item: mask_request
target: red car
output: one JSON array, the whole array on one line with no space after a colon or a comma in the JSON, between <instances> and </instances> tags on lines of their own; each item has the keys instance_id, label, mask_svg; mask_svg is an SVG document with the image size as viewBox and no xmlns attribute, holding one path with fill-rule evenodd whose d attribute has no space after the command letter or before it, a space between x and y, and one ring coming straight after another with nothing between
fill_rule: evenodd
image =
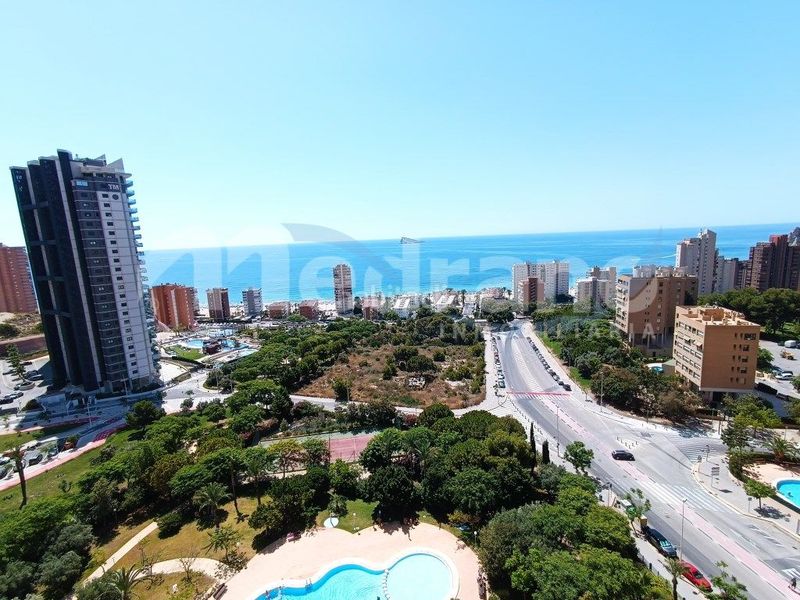
<instances>
[{"instance_id":1,"label":"red car","mask_svg":"<svg viewBox=\"0 0 800 600\"><path fill-rule=\"evenodd\" d=\"M712 588L711 584L707 578L692 564L686 561L682 561L681 564L684 568L683 577L703 592L710 592Z\"/></svg>"}]
</instances>

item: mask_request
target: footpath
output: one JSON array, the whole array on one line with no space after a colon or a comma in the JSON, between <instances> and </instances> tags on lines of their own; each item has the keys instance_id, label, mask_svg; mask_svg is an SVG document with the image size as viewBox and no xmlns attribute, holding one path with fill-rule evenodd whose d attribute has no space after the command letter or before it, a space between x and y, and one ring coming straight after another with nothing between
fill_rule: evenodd
<instances>
[{"instance_id":1,"label":"footpath","mask_svg":"<svg viewBox=\"0 0 800 600\"><path fill-rule=\"evenodd\" d=\"M769 498L762 499L760 509L758 500L748 496L744 489L744 484L732 476L729 471L726 458L722 457L719 463L705 461L693 466L692 473L694 478L709 494L713 495L734 510L741 514L767 522L800 540L800 514L793 511L776 500ZM712 469L715 466L719 467L717 472L712 477Z\"/></svg>"}]
</instances>

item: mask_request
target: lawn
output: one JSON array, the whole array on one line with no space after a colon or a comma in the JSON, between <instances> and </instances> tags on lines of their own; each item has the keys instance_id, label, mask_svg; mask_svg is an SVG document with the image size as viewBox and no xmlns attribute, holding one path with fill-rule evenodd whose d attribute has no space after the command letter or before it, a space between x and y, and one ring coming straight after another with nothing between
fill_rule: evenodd
<instances>
[{"instance_id":1,"label":"lawn","mask_svg":"<svg viewBox=\"0 0 800 600\"><path fill-rule=\"evenodd\" d=\"M562 348L560 341L550 338L546 333L540 333L539 336L540 340L557 356L559 356Z\"/></svg>"},{"instance_id":2,"label":"lawn","mask_svg":"<svg viewBox=\"0 0 800 600\"><path fill-rule=\"evenodd\" d=\"M353 533L373 526L372 513L377 503L358 499L347 502L348 512L346 516L340 518L337 528ZM463 536L462 532L453 526L437 521L431 514L426 511L421 511L418 516L420 523L427 523L445 529L455 536L459 538ZM318 514L316 521L318 527L322 527L324 522L330 515L329 511L325 510Z\"/></svg>"},{"instance_id":3,"label":"lawn","mask_svg":"<svg viewBox=\"0 0 800 600\"><path fill-rule=\"evenodd\" d=\"M145 598L149 600L191 600L198 597L210 588L216 582L212 578L198 573L191 584L185 581L183 572L161 575L157 576L157 580L153 584L143 583L139 584L134 591L138 598ZM175 595L171 591L173 585L178 585L178 590Z\"/></svg>"},{"instance_id":4,"label":"lawn","mask_svg":"<svg viewBox=\"0 0 800 600\"><path fill-rule=\"evenodd\" d=\"M24 432L11 431L7 433L0 434L0 453L7 451L14 447L37 439L41 439L53 436L76 427L73 423L68 425L54 426L32 431Z\"/></svg>"},{"instance_id":5,"label":"lawn","mask_svg":"<svg viewBox=\"0 0 800 600\"><path fill-rule=\"evenodd\" d=\"M167 348L167 350L174 353L177 357L182 359L196 361L203 357L204 355L202 351L197 349L191 348L187 348L183 346L178 345L174 345Z\"/></svg>"},{"instance_id":6,"label":"lawn","mask_svg":"<svg viewBox=\"0 0 800 600\"><path fill-rule=\"evenodd\" d=\"M101 447L97 447L65 463L59 465L27 481L28 499L31 501L54 495L63 493L59 487L62 481L66 481L70 484L74 484L77 479L91 467L91 460L99 454ZM19 485L0 493L0 513L18 508L21 502L21 495ZM112 436L105 443L120 446L125 443L133 432L125 430Z\"/></svg>"},{"instance_id":7,"label":"lawn","mask_svg":"<svg viewBox=\"0 0 800 600\"><path fill-rule=\"evenodd\" d=\"M157 530L142 540L140 544L121 558L117 565L122 566L130 566L140 561L143 550L148 559L156 562L190 556L205 557L220 560L223 556L222 552L207 552L203 549L207 544L209 538L208 534L214 527L199 529L196 520L183 525L178 533L170 537L160 538ZM249 527L246 518L255 508L257 504L255 498L241 497L238 502L245 519L238 523L232 501L222 508L227 514L221 525L229 525L241 533L242 537L239 549L246 558L252 558L256 552L253 547L253 540L258 532ZM113 539L109 544L115 543ZM131 535L126 535L129 540ZM105 552L109 552L103 547Z\"/></svg>"}]
</instances>

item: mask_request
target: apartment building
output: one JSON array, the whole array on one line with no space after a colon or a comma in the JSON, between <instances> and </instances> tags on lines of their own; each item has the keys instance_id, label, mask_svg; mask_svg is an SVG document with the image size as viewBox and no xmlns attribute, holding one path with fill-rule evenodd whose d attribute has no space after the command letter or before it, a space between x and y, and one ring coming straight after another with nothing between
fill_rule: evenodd
<instances>
[{"instance_id":1,"label":"apartment building","mask_svg":"<svg viewBox=\"0 0 800 600\"><path fill-rule=\"evenodd\" d=\"M512 294L514 299L518 300L517 294L520 288L520 283L524 280L534 277L538 278L540 283L543 287L544 301L556 302L559 297L569 294L569 263L562 261L552 261L547 263L537 263L527 262L512 265Z\"/></svg>"},{"instance_id":2,"label":"apartment building","mask_svg":"<svg viewBox=\"0 0 800 600\"><path fill-rule=\"evenodd\" d=\"M210 319L217 321L225 321L229 320L231 315L229 297L229 292L228 288L211 288L206 291L207 297L209 315Z\"/></svg>"},{"instance_id":3,"label":"apartment building","mask_svg":"<svg viewBox=\"0 0 800 600\"><path fill-rule=\"evenodd\" d=\"M630 344L651 352L654 355L668 351L672 346L672 336L674 329L675 307L696 304L697 296L697 277L686 273L683 268L664 267L649 265L634 268L633 275L620 275L617 280L615 303L615 325Z\"/></svg>"},{"instance_id":4,"label":"apartment building","mask_svg":"<svg viewBox=\"0 0 800 600\"><path fill-rule=\"evenodd\" d=\"M262 290L259 288L254 288L250 287L242 291L242 298L244 314L248 316L257 316L262 314L263 310Z\"/></svg>"},{"instance_id":5,"label":"apartment building","mask_svg":"<svg viewBox=\"0 0 800 600\"><path fill-rule=\"evenodd\" d=\"M364 319L371 320L377 320L380 316L382 303L381 298L373 296L368 296L363 299L361 304L362 308L362 315Z\"/></svg>"},{"instance_id":6,"label":"apartment building","mask_svg":"<svg viewBox=\"0 0 800 600\"><path fill-rule=\"evenodd\" d=\"M104 155L96 159L80 158L60 149L57 154L29 162L26 167L11 167L11 174L41 314L52 370L54 388L70 385L74 391L113 393L147 390L159 384L158 355L154 342L155 331L149 292L144 284L142 243L133 185L121 159L108 163Z\"/></svg>"},{"instance_id":7,"label":"apartment building","mask_svg":"<svg viewBox=\"0 0 800 600\"><path fill-rule=\"evenodd\" d=\"M745 320L742 314L725 308L704 306L700 307L677 307L676 311L673 350L676 374L688 382L694 390L702 393L710 399L717 399L725 393L743 393L752 391L755 381L761 325Z\"/></svg>"},{"instance_id":8,"label":"apartment building","mask_svg":"<svg viewBox=\"0 0 800 600\"><path fill-rule=\"evenodd\" d=\"M615 266L604 270L596 266L586 272L586 277L582 278L576 280L575 293L575 303L593 310L602 307L613 307L616 295L617 273Z\"/></svg>"},{"instance_id":9,"label":"apartment building","mask_svg":"<svg viewBox=\"0 0 800 600\"><path fill-rule=\"evenodd\" d=\"M731 290L740 288L740 281L741 261L736 258L726 258L720 255L717 258L715 270L715 279L713 288L713 292L724 293Z\"/></svg>"},{"instance_id":10,"label":"apartment building","mask_svg":"<svg viewBox=\"0 0 800 600\"><path fill-rule=\"evenodd\" d=\"M164 284L151 287L152 304L156 320L164 326L172 330L182 330L193 329L196 324L194 308L196 297L195 288L176 284Z\"/></svg>"},{"instance_id":11,"label":"apartment building","mask_svg":"<svg viewBox=\"0 0 800 600\"><path fill-rule=\"evenodd\" d=\"M336 311L339 314L349 314L353 312L354 304L352 276L352 271L349 265L345 264L338 264L333 269L333 274L334 296Z\"/></svg>"},{"instance_id":12,"label":"apartment building","mask_svg":"<svg viewBox=\"0 0 800 600\"><path fill-rule=\"evenodd\" d=\"M319 315L319 304L318 300L304 300L300 302L298 309L298 313L305 318L310 320L314 320L318 319Z\"/></svg>"},{"instance_id":13,"label":"apartment building","mask_svg":"<svg viewBox=\"0 0 800 600\"><path fill-rule=\"evenodd\" d=\"M786 288L800 291L800 245L790 243L788 235L771 235L768 242L761 242L750 248L746 285L761 291L772 288Z\"/></svg>"},{"instance_id":14,"label":"apartment building","mask_svg":"<svg viewBox=\"0 0 800 600\"><path fill-rule=\"evenodd\" d=\"M37 311L37 304L30 272L27 253L25 247L9 247L0 243L0 312L19 313L32 313Z\"/></svg>"},{"instance_id":15,"label":"apartment building","mask_svg":"<svg viewBox=\"0 0 800 600\"><path fill-rule=\"evenodd\" d=\"M267 313L270 319L281 319L289 316L291 309L291 304L287 301L277 301L269 304L267 308Z\"/></svg>"},{"instance_id":16,"label":"apartment building","mask_svg":"<svg viewBox=\"0 0 800 600\"><path fill-rule=\"evenodd\" d=\"M392 310L402 319L410 318L413 313L420 305L420 296L413 294L409 295L406 295L395 297L392 306Z\"/></svg>"},{"instance_id":17,"label":"apartment building","mask_svg":"<svg viewBox=\"0 0 800 600\"><path fill-rule=\"evenodd\" d=\"M677 244L675 267L684 269L687 274L696 276L698 283L698 294L702 295L711 293L713 289L717 256L716 243L716 233L708 229L704 229L698 233L697 237L687 238Z\"/></svg>"},{"instance_id":18,"label":"apartment building","mask_svg":"<svg viewBox=\"0 0 800 600\"><path fill-rule=\"evenodd\" d=\"M518 282L518 286L515 292L515 297L522 311L526 312L544 301L544 287L541 281L536 277L528 277Z\"/></svg>"}]
</instances>

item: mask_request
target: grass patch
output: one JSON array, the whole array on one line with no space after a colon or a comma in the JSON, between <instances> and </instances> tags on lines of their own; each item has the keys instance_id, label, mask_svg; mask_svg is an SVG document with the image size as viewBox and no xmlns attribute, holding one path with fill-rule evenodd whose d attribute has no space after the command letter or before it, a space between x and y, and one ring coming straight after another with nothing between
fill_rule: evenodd
<instances>
[{"instance_id":1,"label":"grass patch","mask_svg":"<svg viewBox=\"0 0 800 600\"><path fill-rule=\"evenodd\" d=\"M167 350L174 353L176 357L181 358L187 360L196 361L203 357L204 355L202 351L197 349L191 348L187 348L183 346L178 345L174 345L167 348Z\"/></svg>"},{"instance_id":2,"label":"grass patch","mask_svg":"<svg viewBox=\"0 0 800 600\"><path fill-rule=\"evenodd\" d=\"M178 534L165 538L160 538L157 530L143 539L138 546L126 554L116 565L121 566L130 566L140 561L143 550L149 559L157 562L195 555L219 560L223 558L224 552L208 552L203 549L208 543L209 538L208 533L213 531L213 526L199 530L196 520L183 525ZM240 497L238 501L240 509L245 517L242 521L237 521L237 516L231 501L221 508L228 514L222 524L231 526L242 535L239 551L248 559L253 557L256 552L253 546L253 540L258 532L247 525L246 517L253 512L257 504L256 499L248 497Z\"/></svg>"},{"instance_id":3,"label":"grass patch","mask_svg":"<svg viewBox=\"0 0 800 600\"><path fill-rule=\"evenodd\" d=\"M539 336L540 340L558 357L561 353L562 345L560 341L556 339L551 338L545 333L540 333Z\"/></svg>"},{"instance_id":4,"label":"grass patch","mask_svg":"<svg viewBox=\"0 0 800 600\"><path fill-rule=\"evenodd\" d=\"M25 432L11 431L7 433L0 434L0 452L4 452L14 447L34 440L46 438L77 427L73 423L67 425L63 425L43 428L43 429Z\"/></svg>"},{"instance_id":5,"label":"grass patch","mask_svg":"<svg viewBox=\"0 0 800 600\"><path fill-rule=\"evenodd\" d=\"M359 499L347 502L348 513L344 517L340 517L337 528L353 533L372 526L373 524L372 513L377 504L376 502L368 502ZM317 519L317 525L322 527L324 522L330 515L329 511L325 510L318 514Z\"/></svg>"},{"instance_id":6,"label":"grass patch","mask_svg":"<svg viewBox=\"0 0 800 600\"><path fill-rule=\"evenodd\" d=\"M576 367L570 367L569 369L571 378L584 390L590 390L591 386L591 379L582 376L579 371Z\"/></svg>"},{"instance_id":7,"label":"grass patch","mask_svg":"<svg viewBox=\"0 0 800 600\"><path fill-rule=\"evenodd\" d=\"M149 600L190 600L197 598L211 587L216 581L205 575L198 573L191 584L185 581L183 573L174 573L159 575L157 581L151 585L146 583L140 584L135 590L139 597ZM171 591L173 585L177 585L179 590L174 595Z\"/></svg>"},{"instance_id":8,"label":"grass patch","mask_svg":"<svg viewBox=\"0 0 800 600\"><path fill-rule=\"evenodd\" d=\"M54 467L47 471L27 480L28 500L31 501L63 493L59 487L62 481L72 484L91 467L91 460L98 455L103 446L99 446L65 463ZM22 499L19 485L4 491L0 497L0 513L19 508ZM134 432L125 430L110 437L105 443L119 446L125 444Z\"/></svg>"}]
</instances>

